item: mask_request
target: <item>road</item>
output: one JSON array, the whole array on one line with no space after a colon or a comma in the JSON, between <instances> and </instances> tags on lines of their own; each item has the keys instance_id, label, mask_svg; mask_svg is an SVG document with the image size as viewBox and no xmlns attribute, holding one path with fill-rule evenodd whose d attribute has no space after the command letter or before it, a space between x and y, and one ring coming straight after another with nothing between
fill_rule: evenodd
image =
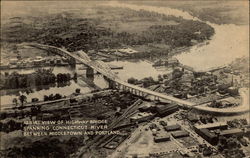
<instances>
[{"instance_id":1,"label":"road","mask_svg":"<svg viewBox=\"0 0 250 158\"><path fill-rule=\"evenodd\" d=\"M135 85L133 85L123 81L115 79L116 82L127 87L129 87L133 89L135 89L139 91L143 92L150 95L158 97L162 99L168 100L179 104L180 105L190 106L194 106L197 104L188 101L176 98L168 95L153 91L150 90L145 88L139 87Z\"/></svg>"},{"instance_id":2,"label":"road","mask_svg":"<svg viewBox=\"0 0 250 158\"><path fill-rule=\"evenodd\" d=\"M200 111L202 111L212 113L218 114L229 115L236 114L245 113L250 111L249 104L249 89L247 88L242 88L240 89L239 90L240 95L241 99L241 105L237 106L238 107L226 108L214 108L202 105L200 106L196 106L192 108Z\"/></svg>"}]
</instances>

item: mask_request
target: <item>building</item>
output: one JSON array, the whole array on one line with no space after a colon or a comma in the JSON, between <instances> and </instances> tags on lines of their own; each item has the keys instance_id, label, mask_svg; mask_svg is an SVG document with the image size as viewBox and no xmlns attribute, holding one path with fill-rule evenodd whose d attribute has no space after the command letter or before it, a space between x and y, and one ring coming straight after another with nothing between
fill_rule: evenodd
<instances>
[{"instance_id":1,"label":"building","mask_svg":"<svg viewBox=\"0 0 250 158\"><path fill-rule=\"evenodd\" d=\"M240 94L239 93L238 88L234 87L229 87L227 91L231 96L235 96Z\"/></svg>"},{"instance_id":2,"label":"building","mask_svg":"<svg viewBox=\"0 0 250 158\"><path fill-rule=\"evenodd\" d=\"M216 130L217 129L224 130L228 128L227 122L217 122L215 123L211 123L199 125L194 126L194 128L201 129Z\"/></svg>"},{"instance_id":3,"label":"building","mask_svg":"<svg viewBox=\"0 0 250 158\"><path fill-rule=\"evenodd\" d=\"M208 142L213 145L216 145L218 142L218 136L214 133L209 131L208 129L204 128L202 129L194 128L195 132Z\"/></svg>"},{"instance_id":4,"label":"building","mask_svg":"<svg viewBox=\"0 0 250 158\"><path fill-rule=\"evenodd\" d=\"M143 106L138 109L140 112L146 112L150 111L151 107L152 106Z\"/></svg>"},{"instance_id":5,"label":"building","mask_svg":"<svg viewBox=\"0 0 250 158\"><path fill-rule=\"evenodd\" d=\"M154 142L158 143L168 141L170 140L170 135L166 133L162 134L156 134L156 136L154 138Z\"/></svg>"},{"instance_id":6,"label":"building","mask_svg":"<svg viewBox=\"0 0 250 158\"><path fill-rule=\"evenodd\" d=\"M140 112L142 113L138 113L131 117L130 118L131 123L138 122L142 122L147 121L153 118L154 116L154 114L145 112Z\"/></svg>"},{"instance_id":7,"label":"building","mask_svg":"<svg viewBox=\"0 0 250 158\"><path fill-rule=\"evenodd\" d=\"M166 63L167 66L178 66L179 64L179 62L177 58L171 58L167 60Z\"/></svg>"},{"instance_id":8,"label":"building","mask_svg":"<svg viewBox=\"0 0 250 158\"><path fill-rule=\"evenodd\" d=\"M13 58L9 60L9 64L13 65L17 65L15 64L19 61L18 60L17 58Z\"/></svg>"},{"instance_id":9,"label":"building","mask_svg":"<svg viewBox=\"0 0 250 158\"><path fill-rule=\"evenodd\" d=\"M173 125L165 126L164 129L169 132L170 131L174 131L181 130L181 126L177 124L175 125Z\"/></svg>"},{"instance_id":10,"label":"building","mask_svg":"<svg viewBox=\"0 0 250 158\"><path fill-rule=\"evenodd\" d=\"M188 114L187 119L189 121L192 123L195 123L199 121L198 117L194 115L190 114Z\"/></svg>"},{"instance_id":11,"label":"building","mask_svg":"<svg viewBox=\"0 0 250 158\"><path fill-rule=\"evenodd\" d=\"M233 128L235 129L230 129L221 131L220 134L221 135L226 137L237 136L242 136L244 133L244 131L238 128Z\"/></svg>"},{"instance_id":12,"label":"building","mask_svg":"<svg viewBox=\"0 0 250 158\"><path fill-rule=\"evenodd\" d=\"M158 116L163 117L171 114L177 111L178 111L178 105L174 104L168 104L166 105L156 105L156 108L155 109Z\"/></svg>"},{"instance_id":13,"label":"building","mask_svg":"<svg viewBox=\"0 0 250 158\"><path fill-rule=\"evenodd\" d=\"M182 130L183 131L178 131L171 133L174 138L178 138L187 137L189 136L189 132Z\"/></svg>"},{"instance_id":14,"label":"building","mask_svg":"<svg viewBox=\"0 0 250 158\"><path fill-rule=\"evenodd\" d=\"M124 49L119 49L118 51L123 53L130 54L138 53L139 52L135 50L130 48L122 48Z\"/></svg>"}]
</instances>

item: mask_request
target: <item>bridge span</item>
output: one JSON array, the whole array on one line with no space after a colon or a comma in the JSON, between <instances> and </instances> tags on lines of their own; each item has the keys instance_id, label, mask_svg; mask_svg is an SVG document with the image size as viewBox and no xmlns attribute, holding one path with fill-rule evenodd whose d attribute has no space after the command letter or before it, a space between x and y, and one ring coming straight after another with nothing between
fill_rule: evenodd
<instances>
[{"instance_id":1,"label":"bridge span","mask_svg":"<svg viewBox=\"0 0 250 158\"><path fill-rule=\"evenodd\" d=\"M178 105L191 107L189 106L194 106L197 104L184 100L180 99L164 94L149 90L149 89L144 88L134 85L128 83L121 80L117 75L112 72L108 65L101 61L93 61L89 58L87 54L86 54L82 51L74 53L69 52L65 49L59 48L52 46L34 43L28 43L30 44L26 44L26 45L37 48L47 50L58 53L59 55L64 56L70 57L76 60L90 68L102 74L104 77L109 83L110 88L114 88L126 91L128 91L136 95L143 97L145 97L149 95L154 97L155 100L161 100L159 99L167 100L171 102L177 103Z\"/></svg>"}]
</instances>

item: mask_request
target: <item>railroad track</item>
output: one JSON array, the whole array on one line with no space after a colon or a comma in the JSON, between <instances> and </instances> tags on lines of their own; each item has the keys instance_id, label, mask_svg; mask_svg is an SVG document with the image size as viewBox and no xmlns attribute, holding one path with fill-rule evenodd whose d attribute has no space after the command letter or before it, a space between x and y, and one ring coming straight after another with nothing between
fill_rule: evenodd
<instances>
[{"instance_id":1,"label":"railroad track","mask_svg":"<svg viewBox=\"0 0 250 158\"><path fill-rule=\"evenodd\" d=\"M138 100L126 109L125 111L119 118L112 122L108 129L107 129L108 131L111 130L121 122L119 121L121 121L130 114L136 110L137 110L138 106L143 102L141 101L143 100L139 99ZM102 142L108 138L108 135L103 136L99 135L97 136L90 142L85 146L80 149L79 148L80 152L79 156L76 156L80 158L83 157L84 152L85 150L91 148L89 147L97 146L102 143Z\"/></svg>"}]
</instances>

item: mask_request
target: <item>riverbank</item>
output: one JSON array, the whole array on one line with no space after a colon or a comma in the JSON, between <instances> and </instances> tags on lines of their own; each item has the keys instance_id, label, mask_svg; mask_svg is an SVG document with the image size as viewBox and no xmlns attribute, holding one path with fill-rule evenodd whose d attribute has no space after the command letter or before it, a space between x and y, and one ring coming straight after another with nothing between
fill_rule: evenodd
<instances>
[{"instance_id":1,"label":"riverbank","mask_svg":"<svg viewBox=\"0 0 250 158\"><path fill-rule=\"evenodd\" d=\"M129 1L131 2L122 2L126 4L128 3L131 4L144 5L160 7L169 7L173 8L187 12L192 15L192 16L197 17L203 21L208 21L212 23L221 24L229 24L244 25L249 24L249 17L244 15L248 15L249 2L245 1L236 1L238 2L230 1L201 1L198 3L195 1L176 1L178 2L170 1L153 1L155 2L147 1L143 1L139 2L133 1L134 2Z\"/></svg>"}]
</instances>

